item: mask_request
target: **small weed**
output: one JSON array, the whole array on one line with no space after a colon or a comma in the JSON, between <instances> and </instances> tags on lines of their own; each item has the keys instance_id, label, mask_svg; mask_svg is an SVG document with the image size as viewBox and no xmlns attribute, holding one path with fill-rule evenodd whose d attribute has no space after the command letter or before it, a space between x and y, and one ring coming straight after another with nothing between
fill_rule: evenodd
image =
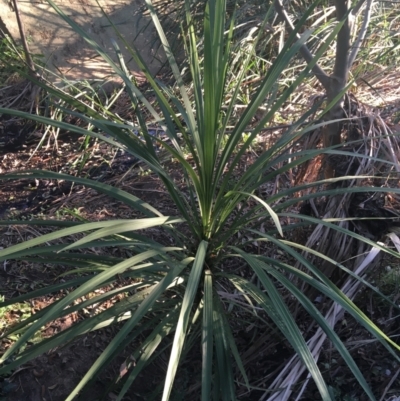
<instances>
[{"instance_id":1,"label":"small weed","mask_svg":"<svg viewBox=\"0 0 400 401\"><path fill-rule=\"evenodd\" d=\"M386 268L386 273L381 277L379 285L383 292L388 295L393 294L398 292L400 287L400 267L398 266L394 267L388 266Z\"/></svg>"},{"instance_id":2,"label":"small weed","mask_svg":"<svg viewBox=\"0 0 400 401\"><path fill-rule=\"evenodd\" d=\"M21 72L27 72L28 68L24 61L23 52L22 46L15 46L11 40L11 39L7 37L0 39L0 87L6 85L15 84L23 80ZM32 56L34 60L37 65L43 65L42 56L37 54L33 54Z\"/></svg>"},{"instance_id":3,"label":"small weed","mask_svg":"<svg viewBox=\"0 0 400 401\"><path fill-rule=\"evenodd\" d=\"M56 211L56 216L57 218L61 218L67 216L71 216L81 221L86 221L84 217L82 216L80 208L76 208L70 209L66 207L64 207L59 210Z\"/></svg>"},{"instance_id":4,"label":"small weed","mask_svg":"<svg viewBox=\"0 0 400 401\"><path fill-rule=\"evenodd\" d=\"M3 307L0 308L0 333L4 334L3 333L12 326L17 323L27 319L32 315L32 309L29 304L25 303L19 303ZM19 331L16 331L5 339L4 338L0 344L0 349L7 347L7 343L9 344L14 342L18 340L23 332ZM32 339L32 343L36 343L43 339L39 331ZM0 302L4 302L4 296L0 296ZM25 344L24 348L27 346Z\"/></svg>"}]
</instances>

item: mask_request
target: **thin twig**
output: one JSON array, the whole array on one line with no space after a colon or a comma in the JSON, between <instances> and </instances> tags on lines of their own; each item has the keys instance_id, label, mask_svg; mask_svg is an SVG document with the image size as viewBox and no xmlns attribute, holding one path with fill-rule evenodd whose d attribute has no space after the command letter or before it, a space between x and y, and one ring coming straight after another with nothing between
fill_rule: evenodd
<instances>
[{"instance_id":1,"label":"thin twig","mask_svg":"<svg viewBox=\"0 0 400 401\"><path fill-rule=\"evenodd\" d=\"M11 0L13 1L13 5L16 16L22 43L24 50L26 61L29 68L30 72L31 75L35 75L35 66L32 58L30 53L26 38L24 27L20 13L19 9L18 0Z\"/></svg>"},{"instance_id":2,"label":"thin twig","mask_svg":"<svg viewBox=\"0 0 400 401\"><path fill-rule=\"evenodd\" d=\"M397 378L400 372L400 368L399 368L390 381L386 387L382 395L382 396L379 401L383 401L386 395L390 388Z\"/></svg>"},{"instance_id":3,"label":"thin twig","mask_svg":"<svg viewBox=\"0 0 400 401\"><path fill-rule=\"evenodd\" d=\"M280 0L275 0L275 8L278 14L285 22L290 32L293 32L295 28L294 27ZM312 69L315 75L322 85L326 90L329 86L330 81L329 77L321 67L317 63ZM305 44L300 47L300 52L305 61L308 63L312 61L314 57L306 45ZM297 38L300 39L300 37L297 33Z\"/></svg>"},{"instance_id":4,"label":"thin twig","mask_svg":"<svg viewBox=\"0 0 400 401\"><path fill-rule=\"evenodd\" d=\"M352 47L351 53L348 60L348 69L350 69L354 62L361 47L361 45L365 38L369 24L371 19L372 7L372 0L367 0L362 26L359 33L357 38ZM361 3L360 8L364 1L365 0L361 0L357 5L353 11L354 12L353 16L355 20L358 11L357 6Z\"/></svg>"},{"instance_id":5,"label":"thin twig","mask_svg":"<svg viewBox=\"0 0 400 401\"><path fill-rule=\"evenodd\" d=\"M357 16L360 11L362 6L365 2L367 0L359 0L359 1L355 6L352 11L352 13L356 18Z\"/></svg>"}]
</instances>

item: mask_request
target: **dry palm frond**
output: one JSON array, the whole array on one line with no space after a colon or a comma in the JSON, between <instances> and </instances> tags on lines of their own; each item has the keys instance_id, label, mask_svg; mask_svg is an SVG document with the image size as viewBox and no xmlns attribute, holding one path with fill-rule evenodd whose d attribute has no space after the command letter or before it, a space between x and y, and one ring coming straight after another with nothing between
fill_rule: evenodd
<instances>
[{"instance_id":1,"label":"dry palm frond","mask_svg":"<svg viewBox=\"0 0 400 401\"><path fill-rule=\"evenodd\" d=\"M400 72L396 65L389 66L384 68L376 64L366 61L367 65L372 64L374 70L365 73L357 79L357 83L358 87L357 92L357 96L362 102L377 106L386 106L397 103L398 104L400 97L400 87L395 84L400 78Z\"/></svg>"},{"instance_id":2,"label":"dry palm frond","mask_svg":"<svg viewBox=\"0 0 400 401\"><path fill-rule=\"evenodd\" d=\"M349 99L349 110L354 109L349 113L353 118L347 126L348 138L354 132L362 133L363 140L352 149L346 146L345 151L353 150L353 155L329 155L327 162L335 166L337 176L350 175L364 177L352 179L343 184L349 187L371 187L371 192L353 193L349 192L322 200L312 209L325 219L335 219L339 227L357 232L367 237L379 240L379 236L390 231L395 231L386 220L380 220L383 230L368 230L368 225L354 223L350 218L359 217L375 218L379 217L398 216L395 196L390 194L390 185L398 187L398 177L400 170L398 159L400 155L398 139L375 111L369 110L369 114L358 102ZM365 277L366 271L377 257L381 250L319 223L309 237L305 246L344 265L360 277ZM305 367L296 354L289 361L269 388L263 399L270 401L288 401L296 385L304 377ZM319 264L321 271L327 276L352 300L363 285L360 281L352 277L344 276L338 267L326 260ZM318 360L327 337L321 328L318 328L313 336L307 341L314 358ZM331 301L331 305L325 317L332 328L343 317L344 311L342 307ZM300 399L311 376L308 376L298 393L296 400ZM385 186L389 189L386 194L381 192L373 192L372 186L379 187ZM311 298L314 299L319 295L305 288ZM306 258L312 258L317 266L319 262L315 256L306 254ZM307 173L303 171L303 180ZM273 392L283 388L287 390ZM364 214L360 217L361 209Z\"/></svg>"},{"instance_id":3,"label":"dry palm frond","mask_svg":"<svg viewBox=\"0 0 400 401\"><path fill-rule=\"evenodd\" d=\"M303 363L299 359L296 354L289 361L279 375L272 384L269 390L274 389L283 388L287 389L283 392L277 393L268 398L268 401L281 401L288 400L292 392L293 385L298 382L305 370ZM316 332L307 343L316 361L318 360L327 336L321 328L318 328ZM381 250L377 248L372 248L363 259L360 264L356 266L354 273L363 278L366 270L372 263ZM330 326L334 327L337 322L343 317L344 311L342 307L337 304L332 304L329 310L324 316ZM358 279L351 278L342 286L341 290L349 299L353 300L362 284ZM296 401L300 399L311 377L308 375L297 396ZM360 252L364 247L360 244Z\"/></svg>"}]
</instances>

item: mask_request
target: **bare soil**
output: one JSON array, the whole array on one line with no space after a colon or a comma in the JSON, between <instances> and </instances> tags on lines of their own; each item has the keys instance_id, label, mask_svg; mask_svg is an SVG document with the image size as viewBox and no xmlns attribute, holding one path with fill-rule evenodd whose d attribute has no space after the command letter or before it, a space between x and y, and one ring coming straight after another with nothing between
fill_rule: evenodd
<instances>
[{"instance_id":1,"label":"bare soil","mask_svg":"<svg viewBox=\"0 0 400 401\"><path fill-rule=\"evenodd\" d=\"M92 79L103 79L114 72L111 68L56 12L46 1L37 1L33 2L19 2L19 8L31 53L43 55L42 62L49 70L72 80ZM156 39L155 31L143 0L124 1L118 0L109 0L105 3L100 2L105 12L129 44L133 44L141 50L141 55L153 73L157 73L165 60L159 43ZM116 52L110 39L114 39L118 44L119 40L111 24L103 14L96 0L73 0L66 2L54 2L61 8L64 13L70 17L117 62ZM14 10L10 2L0 2L0 16L13 38L19 42L20 34ZM135 74L140 74L140 70L120 43L120 47L128 67ZM50 75L50 81L56 78Z\"/></svg>"}]
</instances>

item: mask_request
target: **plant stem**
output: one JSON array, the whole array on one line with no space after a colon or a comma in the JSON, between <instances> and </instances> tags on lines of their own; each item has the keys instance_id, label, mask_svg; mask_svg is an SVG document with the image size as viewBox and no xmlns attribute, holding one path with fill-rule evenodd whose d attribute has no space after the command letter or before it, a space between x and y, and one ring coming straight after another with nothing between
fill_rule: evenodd
<instances>
[{"instance_id":1,"label":"plant stem","mask_svg":"<svg viewBox=\"0 0 400 401\"><path fill-rule=\"evenodd\" d=\"M29 50L28 44L27 44L25 32L24 27L20 13L19 9L18 0L12 0L15 13L21 38L22 43L24 50L26 61L27 64L31 75L35 75L35 66Z\"/></svg>"}]
</instances>

